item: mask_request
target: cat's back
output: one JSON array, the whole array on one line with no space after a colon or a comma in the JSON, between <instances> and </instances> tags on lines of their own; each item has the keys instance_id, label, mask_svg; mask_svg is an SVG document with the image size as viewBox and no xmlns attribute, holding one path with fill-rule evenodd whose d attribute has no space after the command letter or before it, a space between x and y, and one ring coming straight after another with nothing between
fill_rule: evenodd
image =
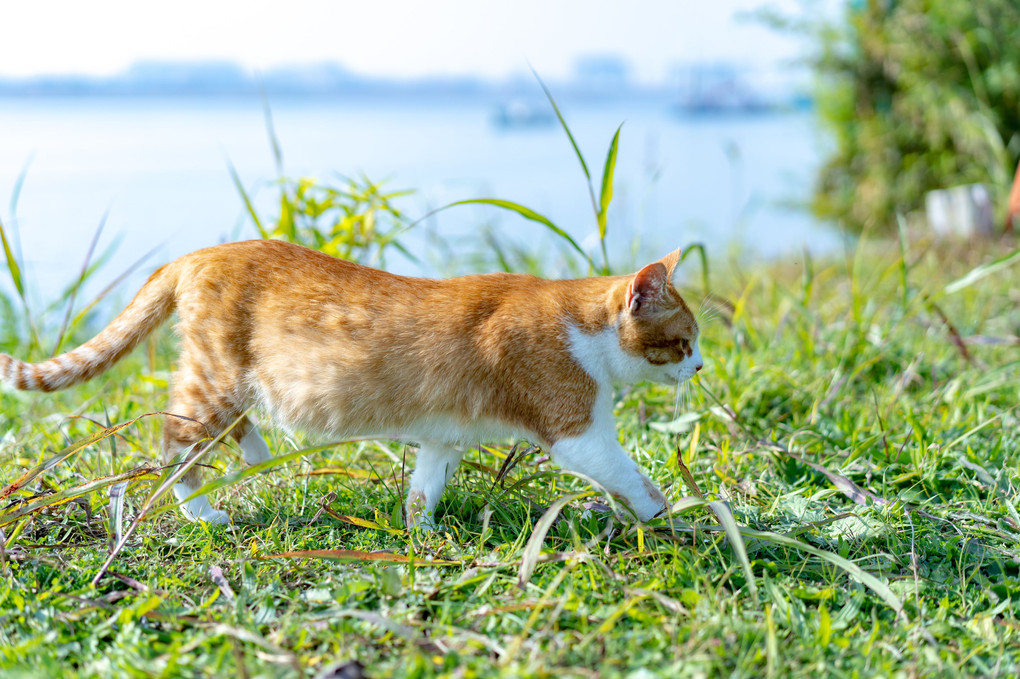
<instances>
[{"instance_id":1,"label":"cat's back","mask_svg":"<svg viewBox=\"0 0 1020 679\"><path fill-rule=\"evenodd\" d=\"M295 244L278 240L265 239L226 243L194 251L178 259L174 264L185 271L184 281L229 279L240 287L262 287L285 288L300 285L335 284L341 281L358 279L383 281L399 277L380 270L368 267Z\"/></svg>"},{"instance_id":2,"label":"cat's back","mask_svg":"<svg viewBox=\"0 0 1020 679\"><path fill-rule=\"evenodd\" d=\"M548 280L527 275L498 273L438 279L404 277L331 257L302 247L278 241L254 241L221 245L179 259L191 283L179 310L184 343L193 343L204 363L236 364L245 384L257 384L258 397L284 420L339 434L413 430L422 419L465 422L480 420L509 423L548 437L548 416L580 425L588 415L595 386L569 354L567 326L599 323L606 313L591 314L586 310L605 309L604 300L612 279ZM569 414L549 409L549 402L570 403Z\"/></svg>"},{"instance_id":3,"label":"cat's back","mask_svg":"<svg viewBox=\"0 0 1020 679\"><path fill-rule=\"evenodd\" d=\"M351 262L294 244L275 240L253 240L220 245L193 252L173 264L182 268L182 287L178 294L178 307L186 316L190 310L204 316L233 317L240 313L254 320L270 321L274 316L286 317L291 327L321 328L325 326L385 320L406 330L434 324L458 334L483 327L515 326L520 331L550 332L567 319L585 327L604 322L605 296L615 283L613 277L570 280L548 280L525 274L505 273L478 274L445 279L407 277Z\"/></svg>"},{"instance_id":4,"label":"cat's back","mask_svg":"<svg viewBox=\"0 0 1020 679\"><path fill-rule=\"evenodd\" d=\"M487 296L517 288L534 288L550 281L525 274L498 273L470 275L447 279L422 278L403 276L336 257L300 245L278 240L264 239L226 243L198 250L183 256L174 263L187 271L186 280L217 278L228 279L243 287L270 287L283 290L304 286L315 288L322 286L375 285L388 289L415 288L425 293L454 294L460 291Z\"/></svg>"},{"instance_id":5,"label":"cat's back","mask_svg":"<svg viewBox=\"0 0 1020 679\"><path fill-rule=\"evenodd\" d=\"M437 279L402 276L335 257L301 246L277 240L254 240L224 244L196 251L179 259L175 264L183 269L181 296L217 306L228 305L235 309L244 301L255 302L260 312L284 311L295 321L303 320L295 316L310 314L306 320L314 325L339 309L351 309L354 315L409 314L415 319L429 319L431 312L443 314L449 322L456 316L466 314L470 323L489 316L507 303L516 304L519 312L533 308L554 292L551 285L562 281L551 281L524 274L496 273Z\"/></svg>"}]
</instances>

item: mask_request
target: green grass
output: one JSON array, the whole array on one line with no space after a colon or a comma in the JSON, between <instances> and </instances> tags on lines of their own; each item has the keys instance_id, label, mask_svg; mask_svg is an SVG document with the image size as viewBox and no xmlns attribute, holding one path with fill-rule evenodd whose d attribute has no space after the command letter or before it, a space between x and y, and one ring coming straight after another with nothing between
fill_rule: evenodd
<instances>
[{"instance_id":1,"label":"green grass","mask_svg":"<svg viewBox=\"0 0 1020 679\"><path fill-rule=\"evenodd\" d=\"M143 520L93 587L112 545L109 486L6 523L0 566L0 674L7 676L314 676L330 664L357 658L371 677L666 676L1016 676L1020 669L1020 497L1020 348L1016 266L1004 265L985 276L962 279L977 266L1000 259L1013 245L938 246L866 244L845 261L789 261L745 271L712 261L713 291L734 303L701 331L706 367L686 408L677 416L674 389L644 384L621 393L616 410L622 443L681 506L692 530L660 520L640 529L609 517L585 481L556 472L539 452L530 452L497 482L510 442L467 456L437 510L445 532L413 537L400 530L399 510L414 452L393 443L361 442L326 448L236 482L213 496L236 520L230 528L188 523L174 510ZM72 443L164 407L174 342L165 331L107 375L56 396L0 391L0 480L5 485ZM155 466L161 418L145 417L69 457L2 501L0 525L25 502L146 465ZM731 509L747 555L750 578L710 507L684 498L698 493ZM159 482L157 472L129 481L123 496L126 527ZM279 455L315 446L318 440L264 426L270 445ZM238 453L223 448L206 460L223 471L244 468ZM275 555L303 550L334 550L345 559ZM24 351L12 333L0 333L3 351ZM877 587L832 562L836 556L851 562ZM543 542L529 541L536 529L548 531Z\"/></svg>"}]
</instances>

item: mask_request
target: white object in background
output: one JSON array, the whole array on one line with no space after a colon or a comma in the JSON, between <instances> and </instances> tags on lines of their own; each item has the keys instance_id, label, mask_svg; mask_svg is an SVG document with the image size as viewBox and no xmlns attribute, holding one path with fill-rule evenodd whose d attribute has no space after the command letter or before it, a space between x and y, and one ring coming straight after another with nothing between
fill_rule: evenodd
<instances>
[{"instance_id":1,"label":"white object in background","mask_svg":"<svg viewBox=\"0 0 1020 679\"><path fill-rule=\"evenodd\" d=\"M931 191L926 194L925 201L928 221L932 229L939 235L949 235L970 236L974 235L989 236L994 232L992 204L989 192L984 184L977 183L940 190Z\"/></svg>"}]
</instances>

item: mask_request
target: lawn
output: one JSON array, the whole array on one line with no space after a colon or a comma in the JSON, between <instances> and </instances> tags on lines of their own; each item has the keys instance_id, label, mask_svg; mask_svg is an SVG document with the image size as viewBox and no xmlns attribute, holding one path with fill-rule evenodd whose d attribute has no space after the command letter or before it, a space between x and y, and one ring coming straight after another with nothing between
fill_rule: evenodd
<instances>
[{"instance_id":1,"label":"lawn","mask_svg":"<svg viewBox=\"0 0 1020 679\"><path fill-rule=\"evenodd\" d=\"M903 242L865 242L843 257L787 260L749 268L710 258L713 303L706 304L701 341L706 366L689 391L642 384L617 395L620 439L675 503L674 516L641 526L623 520L585 480L559 473L539 450L498 440L468 454L437 510L444 530L424 535L404 532L400 510L415 449L392 442L332 443L261 423L272 450L283 457L261 474L246 473L238 451L219 447L203 462L238 475L211 497L235 519L229 527L187 523L164 496L148 502L167 472L157 467L161 422L175 342L166 328L109 373L75 389L52 395L0 391L0 483L4 487L63 450L58 463L7 493L0 505L0 673L11 677L60 676L315 677L341 663L359 661L368 677L1017 676L1020 672L1020 339L1020 257L983 269L1015 248L1015 243L940 244L916 237ZM12 302L5 313L0 351L28 353L27 330ZM704 299L700 271L689 259L690 302Z\"/></svg>"}]
</instances>

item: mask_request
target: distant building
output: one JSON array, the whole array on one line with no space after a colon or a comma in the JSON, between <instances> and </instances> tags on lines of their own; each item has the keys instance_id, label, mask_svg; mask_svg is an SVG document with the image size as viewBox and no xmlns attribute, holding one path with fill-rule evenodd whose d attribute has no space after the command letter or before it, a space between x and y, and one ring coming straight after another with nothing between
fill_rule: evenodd
<instances>
[{"instance_id":1,"label":"distant building","mask_svg":"<svg viewBox=\"0 0 1020 679\"><path fill-rule=\"evenodd\" d=\"M630 68L622 58L612 55L600 55L581 58L577 62L575 67L574 84L578 91L595 94L610 94L619 93L630 88Z\"/></svg>"},{"instance_id":2,"label":"distant building","mask_svg":"<svg viewBox=\"0 0 1020 679\"><path fill-rule=\"evenodd\" d=\"M322 62L314 64L306 64L276 67L261 75L261 82L270 94L330 94L364 88L364 83L348 70L338 64L330 62Z\"/></svg>"},{"instance_id":3,"label":"distant building","mask_svg":"<svg viewBox=\"0 0 1020 679\"><path fill-rule=\"evenodd\" d=\"M208 61L142 61L134 63L119 79L119 85L132 93L189 94L232 94L251 91L255 89L253 80L246 70L236 63L231 61L212 60Z\"/></svg>"},{"instance_id":4,"label":"distant building","mask_svg":"<svg viewBox=\"0 0 1020 679\"><path fill-rule=\"evenodd\" d=\"M675 105L679 112L693 113L756 112L770 108L760 94L749 82L750 69L729 63L696 63L677 67L673 70L677 96Z\"/></svg>"}]
</instances>

